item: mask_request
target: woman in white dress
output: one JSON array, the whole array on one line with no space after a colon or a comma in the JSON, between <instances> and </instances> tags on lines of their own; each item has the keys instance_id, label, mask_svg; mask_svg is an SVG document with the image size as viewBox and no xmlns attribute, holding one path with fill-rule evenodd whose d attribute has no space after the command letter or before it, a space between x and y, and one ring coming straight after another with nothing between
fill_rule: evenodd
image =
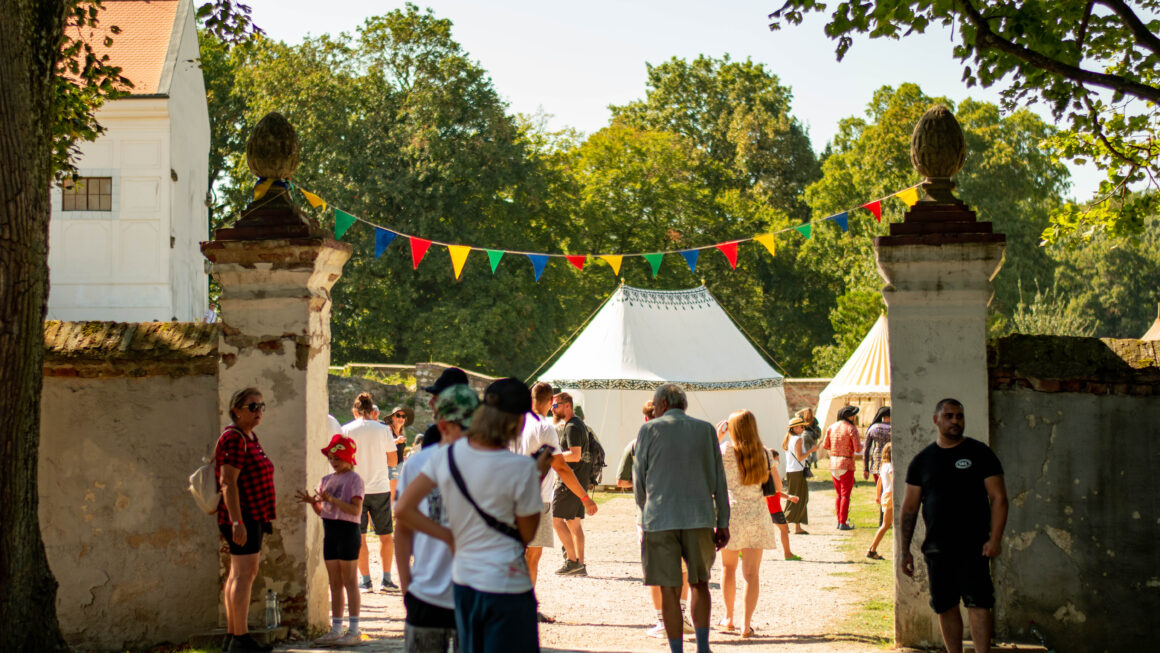
<instances>
[{"instance_id":1,"label":"woman in white dress","mask_svg":"<svg viewBox=\"0 0 1160 653\"><path fill-rule=\"evenodd\" d=\"M727 617L719 624L723 630L734 631L734 603L736 591L736 574L740 555L742 574L746 583L742 637L753 637L755 633L751 622L759 594L759 572L763 549L775 549L776 533L760 486L771 475L771 460L760 440L754 415L747 410L740 410L731 414L727 421L718 426L719 439L729 436L721 445L722 458L729 493L730 513L730 541L721 553L724 572L722 587Z\"/></svg>"}]
</instances>

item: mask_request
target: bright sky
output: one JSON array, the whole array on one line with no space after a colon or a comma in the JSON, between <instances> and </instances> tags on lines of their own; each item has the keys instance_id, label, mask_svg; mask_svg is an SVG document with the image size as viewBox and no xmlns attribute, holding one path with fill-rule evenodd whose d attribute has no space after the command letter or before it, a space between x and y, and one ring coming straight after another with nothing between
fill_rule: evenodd
<instances>
[{"instance_id":1,"label":"bright sky","mask_svg":"<svg viewBox=\"0 0 1160 653\"><path fill-rule=\"evenodd\" d=\"M933 31L899 41L859 39L841 64L835 60L834 43L823 35L821 16L810 17L802 26L769 32L767 14L781 5L780 0L733 0L729 2L682 0L589 0L584 4L534 0L429 0L415 3L453 21L453 36L491 76L496 90L516 113L548 113L552 128L570 126L590 134L608 123L610 104L621 104L645 96L646 63L660 63L674 56L692 60L700 54L761 62L794 92L793 113L808 128L815 151L820 152L836 131L840 118L862 115L876 88L914 81L930 96L947 96L956 101L971 97L998 103L997 92L968 87L960 81L961 67L951 55L952 36L949 31ZM368 16L386 13L403 3L378 0L248 0L255 21L270 37L296 44L305 36L353 32ZM1096 189L1101 175L1092 167L1072 167L1074 197L1089 198Z\"/></svg>"}]
</instances>

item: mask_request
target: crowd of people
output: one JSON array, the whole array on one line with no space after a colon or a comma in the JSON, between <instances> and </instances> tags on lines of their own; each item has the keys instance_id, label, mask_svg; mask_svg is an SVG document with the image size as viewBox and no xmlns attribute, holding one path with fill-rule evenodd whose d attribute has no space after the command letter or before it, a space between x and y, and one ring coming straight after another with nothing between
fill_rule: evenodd
<instances>
[{"instance_id":1,"label":"crowd of people","mask_svg":"<svg viewBox=\"0 0 1160 653\"><path fill-rule=\"evenodd\" d=\"M572 397L541 382L530 388L512 377L493 382L479 398L462 370L449 367L427 391L435 421L404 457L405 429L415 417L407 407L395 407L383 425L371 395L361 392L352 403L352 421L342 426L330 417L330 442L321 450L333 470L313 489L296 492L323 522L323 556L331 587L332 625L315 644L340 647L360 642L360 591L373 591L366 547L366 531L375 529L383 563L379 591L401 593L405 610L405 651L539 651L538 623L554 621L538 609L535 586L544 549L554 550L559 537L563 559L557 575L586 575L583 520L594 515L593 432L584 422ZM848 514L858 456L863 458L863 478L874 477L882 514L867 558L882 560L876 549L893 521L894 471L888 406L878 411L862 442L856 420L859 408L845 405L823 435L811 409L800 411L788 422L780 451L764 446L753 412L741 408L714 426L686 414L687 398L681 386L663 383L642 409L644 422L623 455L616 485L632 489L637 508L643 578L658 613L651 635L667 638L671 651L681 651L686 634L695 636L698 653L709 652L710 607L709 576L719 550L723 569L721 589L725 610L717 628L753 638L762 556L780 543L784 561L802 560L790 550L790 534L807 535L809 483L818 448L828 451L837 531L854 529ZM215 454L222 492L217 522L231 554L224 592L228 632L222 651L245 653L270 650L250 637L245 624L262 541L275 518L273 467L255 435L265 407L260 390L246 387L230 401L231 424L223 431ZM932 578L933 605L942 618L952 594L972 608L989 609L984 582L950 577L954 558L923 543ZM909 541L919 503L930 528L929 501L924 478L910 465L903 511L904 571L911 569ZM1000 500L1001 467L972 445L989 503ZM991 521L982 560L997 555L1003 523ZM745 584L740 619L735 612L738 567ZM780 472L781 454L786 456L785 483ZM398 569L398 585L391 576L391 561Z\"/></svg>"}]
</instances>

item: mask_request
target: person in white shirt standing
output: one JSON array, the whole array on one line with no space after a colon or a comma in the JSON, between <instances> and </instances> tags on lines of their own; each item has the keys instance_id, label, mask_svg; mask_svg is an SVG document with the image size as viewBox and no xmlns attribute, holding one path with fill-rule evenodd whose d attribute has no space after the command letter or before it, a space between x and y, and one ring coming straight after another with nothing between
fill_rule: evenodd
<instances>
[{"instance_id":1,"label":"person in white shirt standing","mask_svg":"<svg viewBox=\"0 0 1160 653\"><path fill-rule=\"evenodd\" d=\"M415 533L400 521L395 536L397 565L406 614L404 633L406 653L447 653L448 647L455 642L456 629L452 580L452 552L445 543L424 533ZM401 497L438 449L454 443L471 424L471 418L479 403L478 398L468 385L452 385L439 394L433 404L438 430L429 437L426 447L410 456L398 479L397 491ZM435 487L418 505L419 512L445 528L449 525L440 490Z\"/></svg>"},{"instance_id":2,"label":"person in white shirt standing","mask_svg":"<svg viewBox=\"0 0 1160 653\"><path fill-rule=\"evenodd\" d=\"M342 434L355 442L361 459L360 472L365 484L365 492L360 521L361 540L358 566L361 576L359 587L367 591L372 590L366 535L370 520L379 539L382 567L382 592L399 589L391 580L391 561L394 557L393 520L391 509L391 490L388 469L398 463L393 434L389 428L378 421L378 412L369 393L363 392L356 397L352 410L355 419L342 427Z\"/></svg>"},{"instance_id":3,"label":"person in white shirt standing","mask_svg":"<svg viewBox=\"0 0 1160 653\"><path fill-rule=\"evenodd\" d=\"M531 387L533 416L525 420L521 435L512 445L512 450L519 455L534 455L544 444L552 447L552 467L541 483L541 496L544 503L540 523L535 536L528 544L525 554L532 584L534 590L538 576L538 566L544 549L554 549L555 542L551 511L552 500L557 473L562 484L581 499L587 515L591 516L597 513L597 505L589 496L571 468L565 461L563 453L560 448L559 435L556 429L546 418L551 406L553 396L551 384L540 382ZM537 611L537 617L540 622L551 623L555 620Z\"/></svg>"}]
</instances>

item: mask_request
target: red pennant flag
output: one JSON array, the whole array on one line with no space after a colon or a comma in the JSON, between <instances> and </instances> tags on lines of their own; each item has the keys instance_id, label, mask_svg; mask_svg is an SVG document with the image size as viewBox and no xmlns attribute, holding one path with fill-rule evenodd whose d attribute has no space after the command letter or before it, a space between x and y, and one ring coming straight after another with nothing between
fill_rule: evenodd
<instances>
[{"instance_id":1,"label":"red pennant flag","mask_svg":"<svg viewBox=\"0 0 1160 653\"><path fill-rule=\"evenodd\" d=\"M725 255L730 264L732 269L736 269L737 262L738 242L736 241L719 244L715 246L718 249Z\"/></svg>"},{"instance_id":2,"label":"red pennant flag","mask_svg":"<svg viewBox=\"0 0 1160 653\"><path fill-rule=\"evenodd\" d=\"M417 267L427 251L432 241L411 236L410 239L410 245L413 262L413 269L417 270Z\"/></svg>"},{"instance_id":3,"label":"red pennant flag","mask_svg":"<svg viewBox=\"0 0 1160 653\"><path fill-rule=\"evenodd\" d=\"M566 255L565 257L573 266L582 271L585 263L587 259L587 255Z\"/></svg>"},{"instance_id":4,"label":"red pennant flag","mask_svg":"<svg viewBox=\"0 0 1160 653\"><path fill-rule=\"evenodd\" d=\"M867 209L875 216L876 220L880 223L882 213L880 200L876 200L862 206Z\"/></svg>"}]
</instances>

